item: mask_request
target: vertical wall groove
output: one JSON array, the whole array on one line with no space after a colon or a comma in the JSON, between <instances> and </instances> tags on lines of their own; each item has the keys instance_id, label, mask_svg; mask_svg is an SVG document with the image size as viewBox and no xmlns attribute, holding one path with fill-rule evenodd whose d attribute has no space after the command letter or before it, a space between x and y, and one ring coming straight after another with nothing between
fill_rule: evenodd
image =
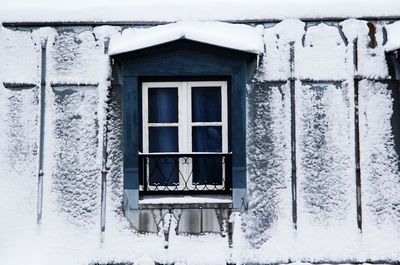
<instances>
[{"instance_id":1,"label":"vertical wall groove","mask_svg":"<svg viewBox=\"0 0 400 265\"><path fill-rule=\"evenodd\" d=\"M101 231L102 235L105 231L106 215L106 202L107 182L106 182L108 170L107 165L108 155L107 151L108 141L108 137L107 132L108 134L109 111L109 103L110 85L107 86L106 96L107 100L102 103L105 104L104 109L105 113L104 114L105 119L103 120L104 124L103 131L103 135L102 158L102 168L101 172L102 176L101 181ZM104 53L107 54L108 52L109 39L106 39L104 43ZM111 79L110 75L107 79ZM111 62L109 59L109 65Z\"/></svg>"},{"instance_id":2,"label":"vertical wall groove","mask_svg":"<svg viewBox=\"0 0 400 265\"><path fill-rule=\"evenodd\" d=\"M43 181L44 173L43 169L44 161L44 142L45 120L45 101L46 79L46 52L47 40L44 40L41 45L41 77L40 100L40 128L39 139L40 137L39 144L39 162L38 179L37 202L37 223L40 224L42 219L43 199Z\"/></svg>"},{"instance_id":3,"label":"vertical wall groove","mask_svg":"<svg viewBox=\"0 0 400 265\"><path fill-rule=\"evenodd\" d=\"M357 224L359 229L362 230L362 219L361 196L361 178L360 155L360 136L359 113L359 80L356 78L354 78L354 111L355 133L355 148L356 182L356 191L357 213ZM358 41L356 38L353 43L353 56L354 70L357 71L358 67L358 51L357 49Z\"/></svg>"},{"instance_id":4,"label":"vertical wall groove","mask_svg":"<svg viewBox=\"0 0 400 265\"><path fill-rule=\"evenodd\" d=\"M290 99L291 105L290 103L291 109L291 158L292 164L291 166L292 170L291 174L292 190L292 219L295 229L297 229L297 190L296 167L296 128L295 117L295 90L294 67L294 42L290 42L290 72L291 76L290 81Z\"/></svg>"}]
</instances>

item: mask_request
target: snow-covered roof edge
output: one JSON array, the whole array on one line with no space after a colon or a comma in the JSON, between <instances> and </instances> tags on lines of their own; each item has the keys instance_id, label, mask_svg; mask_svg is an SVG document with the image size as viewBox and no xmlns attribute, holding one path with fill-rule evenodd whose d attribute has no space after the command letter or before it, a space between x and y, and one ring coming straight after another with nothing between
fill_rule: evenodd
<instances>
[{"instance_id":1,"label":"snow-covered roof edge","mask_svg":"<svg viewBox=\"0 0 400 265\"><path fill-rule=\"evenodd\" d=\"M216 20L222 21L265 20L271 19L280 20L291 18L304 19L339 18L356 18L369 17L374 18L391 17L400 18L400 6L397 0L326 0L322 1L308 0L283 0L279 1L257 0L140 0L133 1L127 0L117 0L113 1L105 0L87 0L83 1L77 0L62 1L40 0L33 1L27 0L4 1L0 13L3 22L111 22L142 21L173 22L191 19L207 21Z\"/></svg>"},{"instance_id":2,"label":"snow-covered roof edge","mask_svg":"<svg viewBox=\"0 0 400 265\"><path fill-rule=\"evenodd\" d=\"M234 24L219 22L196 22L190 21L188 22L180 22L157 26L149 28L130 28L123 31L121 35L115 35L111 38L110 43L109 54L112 55L138 50L181 39L185 39L246 52L258 54L263 52L263 42L262 38L263 26L252 27L248 25L238 24Z\"/></svg>"}]
</instances>

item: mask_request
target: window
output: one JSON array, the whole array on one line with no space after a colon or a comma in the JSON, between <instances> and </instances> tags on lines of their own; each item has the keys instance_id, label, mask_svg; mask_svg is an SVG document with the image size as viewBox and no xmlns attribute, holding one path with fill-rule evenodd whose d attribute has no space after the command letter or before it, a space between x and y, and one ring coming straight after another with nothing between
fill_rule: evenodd
<instances>
[{"instance_id":1,"label":"window","mask_svg":"<svg viewBox=\"0 0 400 265\"><path fill-rule=\"evenodd\" d=\"M226 165L229 164L228 143L228 106L227 81L197 81L195 82L146 82L142 84L142 136L143 150L142 159L143 167L142 171L143 177L144 191L222 191L226 188L228 174Z\"/></svg>"},{"instance_id":2,"label":"window","mask_svg":"<svg viewBox=\"0 0 400 265\"><path fill-rule=\"evenodd\" d=\"M253 75L257 62L257 54L185 39L181 39L158 45L113 55L113 89L121 88L121 96L122 132L124 196L124 206L126 211L139 208L140 197L151 195L179 195L183 192L189 195L206 194L222 194L232 198L232 208L240 208L246 195L246 85ZM192 98L201 97L203 90L196 91L199 83L187 81L199 81L201 80L217 81L205 86L204 82L199 87L220 87L221 92L221 120L219 124L212 119L200 119L197 115L208 117L214 113L207 113L212 109L209 101L205 110L198 111L194 108L201 108L200 99L193 104ZM149 120L149 110L163 112L162 103L157 103L155 108L149 108L149 99L143 100L145 89L149 94L149 88L164 88L171 90L150 90L150 94L164 94L165 101L171 106L167 117L151 117L159 121ZM200 137L205 137L213 131L218 134L221 129L221 141L214 143L208 138L208 144ZM182 121L180 110L189 107L183 103L190 104L190 110L186 111L186 122ZM168 87L166 80L173 81L184 81ZM221 81L227 89L227 95L222 95ZM225 98L228 106L222 106L222 99ZM147 111L147 119L143 119L143 111ZM156 135L163 136L157 143ZM200 172L212 169L215 171L204 173ZM194 114L200 120L191 119ZM170 137L174 141L166 141L166 137ZM157 81L154 87L148 84ZM173 99L176 102L172 111ZM186 101L180 99L186 96ZM165 174L166 181L161 174Z\"/></svg>"}]
</instances>

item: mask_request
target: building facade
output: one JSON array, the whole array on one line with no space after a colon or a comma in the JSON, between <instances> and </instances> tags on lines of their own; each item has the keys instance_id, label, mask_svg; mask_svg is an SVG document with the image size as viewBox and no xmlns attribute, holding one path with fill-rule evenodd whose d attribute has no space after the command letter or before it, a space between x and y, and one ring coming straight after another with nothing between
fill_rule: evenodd
<instances>
[{"instance_id":1,"label":"building facade","mask_svg":"<svg viewBox=\"0 0 400 265\"><path fill-rule=\"evenodd\" d=\"M260 264L301 262L306 263L398 262L400 257L400 72L400 21L383 17L378 20L347 19L318 21L314 20L250 21L246 23L211 22L181 22L152 24L118 23L107 25L84 23L66 24L4 23L0 31L0 139L1 211L0 232L2 256L12 264L27 260L34 264L112 264L117 263L132 264Z\"/></svg>"}]
</instances>

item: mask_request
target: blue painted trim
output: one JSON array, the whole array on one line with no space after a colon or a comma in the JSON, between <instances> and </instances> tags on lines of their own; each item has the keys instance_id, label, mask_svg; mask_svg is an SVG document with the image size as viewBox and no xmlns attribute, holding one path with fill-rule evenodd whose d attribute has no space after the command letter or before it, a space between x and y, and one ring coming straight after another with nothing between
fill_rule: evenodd
<instances>
[{"instance_id":1,"label":"blue painted trim","mask_svg":"<svg viewBox=\"0 0 400 265\"><path fill-rule=\"evenodd\" d=\"M139 187L139 172L138 168L124 168L124 185L125 189L138 189Z\"/></svg>"},{"instance_id":2,"label":"blue painted trim","mask_svg":"<svg viewBox=\"0 0 400 265\"><path fill-rule=\"evenodd\" d=\"M139 190L137 189L124 189L124 211L127 216L130 211L131 210L135 210L139 209Z\"/></svg>"},{"instance_id":3,"label":"blue painted trim","mask_svg":"<svg viewBox=\"0 0 400 265\"><path fill-rule=\"evenodd\" d=\"M127 76L123 78L123 147L124 169L124 189L138 189L139 185L138 178L138 127L138 108L137 104L138 100L137 95L137 78Z\"/></svg>"},{"instance_id":4,"label":"blue painted trim","mask_svg":"<svg viewBox=\"0 0 400 265\"><path fill-rule=\"evenodd\" d=\"M245 67L242 68L244 69L237 74L232 76L231 97L230 113L231 117L230 124L231 132L230 136L231 142L232 160L232 164L233 168L238 167L246 167L246 86ZM233 187L235 188L236 181L233 177Z\"/></svg>"},{"instance_id":5,"label":"blue painted trim","mask_svg":"<svg viewBox=\"0 0 400 265\"><path fill-rule=\"evenodd\" d=\"M232 192L232 208L235 209L243 210L244 209L247 207L246 202L246 189L244 188L234 188Z\"/></svg>"},{"instance_id":6,"label":"blue painted trim","mask_svg":"<svg viewBox=\"0 0 400 265\"><path fill-rule=\"evenodd\" d=\"M125 189L138 189L139 182L138 159L138 153L140 146L141 133L140 128L141 119L138 111L141 107L140 94L141 81L146 80L168 81L175 80L227 80L229 85L229 149L232 153L232 184L234 190L245 190L246 186L246 85L256 65L256 56L253 54L186 40L176 41L153 47L114 56L115 60L122 65L123 93L123 119L124 181Z\"/></svg>"},{"instance_id":7,"label":"blue painted trim","mask_svg":"<svg viewBox=\"0 0 400 265\"><path fill-rule=\"evenodd\" d=\"M233 166L232 170L233 188L237 188L241 189L242 188L246 188L246 167L241 167Z\"/></svg>"}]
</instances>

